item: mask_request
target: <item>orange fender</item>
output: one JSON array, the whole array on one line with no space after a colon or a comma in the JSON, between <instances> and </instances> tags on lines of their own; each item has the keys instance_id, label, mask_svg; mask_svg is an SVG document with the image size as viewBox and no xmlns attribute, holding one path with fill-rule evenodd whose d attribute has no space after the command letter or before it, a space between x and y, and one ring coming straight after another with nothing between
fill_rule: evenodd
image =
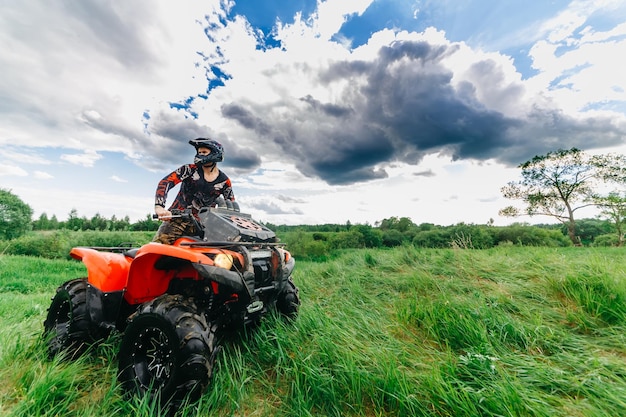
<instances>
[{"instance_id":1,"label":"orange fender","mask_svg":"<svg viewBox=\"0 0 626 417\"><path fill-rule=\"evenodd\" d=\"M179 278L199 279L197 271L191 265L192 263L213 264L212 260L201 252L190 248L151 242L139 248L135 257L132 262L128 276L127 291L124 296L128 303L136 304L145 302L163 294L167 291L170 282L174 275ZM174 269L154 267L156 263L164 257L174 258L182 262Z\"/></svg>"},{"instance_id":2,"label":"orange fender","mask_svg":"<svg viewBox=\"0 0 626 417\"><path fill-rule=\"evenodd\" d=\"M83 262L86 266L88 273L88 282L93 286L104 292L119 291L123 290L126 286L130 263L130 259L120 253L102 252L89 248L81 247L77 247L70 250L70 256L75 259Z\"/></svg>"}]
</instances>

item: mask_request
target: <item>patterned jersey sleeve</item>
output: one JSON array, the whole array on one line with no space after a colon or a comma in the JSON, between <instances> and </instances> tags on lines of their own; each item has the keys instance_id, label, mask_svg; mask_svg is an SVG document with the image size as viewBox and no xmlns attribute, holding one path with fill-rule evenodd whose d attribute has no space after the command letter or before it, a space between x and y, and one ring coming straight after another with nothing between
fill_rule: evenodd
<instances>
[{"instance_id":1,"label":"patterned jersey sleeve","mask_svg":"<svg viewBox=\"0 0 626 417\"><path fill-rule=\"evenodd\" d=\"M230 178L226 177L226 181L225 182L224 187L222 190L222 194L225 200L235 201L235 196L232 188L232 184Z\"/></svg>"},{"instance_id":2,"label":"patterned jersey sleeve","mask_svg":"<svg viewBox=\"0 0 626 417\"><path fill-rule=\"evenodd\" d=\"M155 204L160 206L165 207L169 190L178 184L191 175L193 166L188 164L180 167L163 178L158 184L155 195Z\"/></svg>"}]
</instances>

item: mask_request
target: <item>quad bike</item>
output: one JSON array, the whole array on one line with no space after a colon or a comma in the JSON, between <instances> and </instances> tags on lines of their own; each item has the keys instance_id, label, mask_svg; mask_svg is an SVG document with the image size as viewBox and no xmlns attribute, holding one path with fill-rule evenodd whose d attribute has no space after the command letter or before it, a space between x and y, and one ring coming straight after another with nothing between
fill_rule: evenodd
<instances>
[{"instance_id":1,"label":"quad bike","mask_svg":"<svg viewBox=\"0 0 626 417\"><path fill-rule=\"evenodd\" d=\"M200 236L178 238L172 245L149 243L137 248L130 247L98 248L74 247L69 254L86 265L88 277L71 280L61 285L52 300L43 326L50 356L61 354L71 359L81 354L89 347L105 339L113 330L122 334L118 358L118 380L127 395L148 395L164 404L198 400L209 384L222 332L257 322L271 310L290 318L296 318L300 303L298 289L291 278L295 261L270 229L234 208L201 208L196 223ZM188 211L177 216L195 219Z\"/></svg>"}]
</instances>

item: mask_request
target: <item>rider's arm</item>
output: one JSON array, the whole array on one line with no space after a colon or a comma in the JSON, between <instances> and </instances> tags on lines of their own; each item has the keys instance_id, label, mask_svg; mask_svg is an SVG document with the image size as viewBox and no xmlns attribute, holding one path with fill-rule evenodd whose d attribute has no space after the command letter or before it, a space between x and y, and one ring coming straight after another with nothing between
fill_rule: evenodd
<instances>
[{"instance_id":1,"label":"rider's arm","mask_svg":"<svg viewBox=\"0 0 626 417\"><path fill-rule=\"evenodd\" d=\"M160 180L157 186L155 194L155 214L160 217L165 216L170 216L171 212L165 209L165 207L169 190L181 182L190 175L192 170L190 165L183 165Z\"/></svg>"},{"instance_id":2,"label":"rider's arm","mask_svg":"<svg viewBox=\"0 0 626 417\"><path fill-rule=\"evenodd\" d=\"M225 200L235 201L235 196L233 191L232 186L231 180L227 177L225 182L224 187L222 190L222 194Z\"/></svg>"}]
</instances>

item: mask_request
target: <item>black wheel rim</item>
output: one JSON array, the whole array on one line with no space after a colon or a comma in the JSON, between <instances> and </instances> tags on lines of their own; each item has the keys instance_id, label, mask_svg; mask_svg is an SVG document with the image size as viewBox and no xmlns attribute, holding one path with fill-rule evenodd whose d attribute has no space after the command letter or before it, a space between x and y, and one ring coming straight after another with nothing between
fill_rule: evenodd
<instances>
[{"instance_id":1,"label":"black wheel rim","mask_svg":"<svg viewBox=\"0 0 626 417\"><path fill-rule=\"evenodd\" d=\"M172 371L174 368L174 355L170 345L169 337L160 329L153 327L142 329L140 333L136 336L133 352L133 359L136 377L142 388L149 390L155 390L160 388L168 382L172 375Z\"/></svg>"}]
</instances>

